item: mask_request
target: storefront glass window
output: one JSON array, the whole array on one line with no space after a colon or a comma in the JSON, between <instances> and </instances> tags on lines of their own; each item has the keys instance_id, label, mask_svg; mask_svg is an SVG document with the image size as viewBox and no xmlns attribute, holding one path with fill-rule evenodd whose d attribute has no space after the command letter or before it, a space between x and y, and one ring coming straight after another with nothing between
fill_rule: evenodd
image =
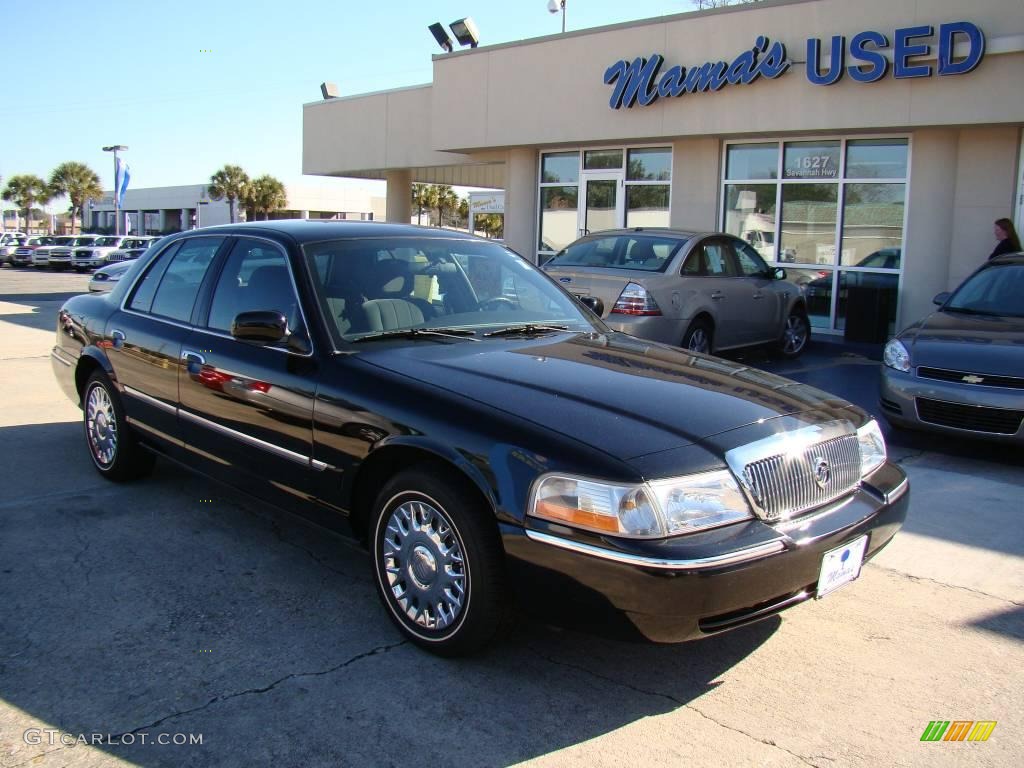
<instances>
[{"instance_id":1,"label":"storefront glass window","mask_svg":"<svg viewBox=\"0 0 1024 768\"><path fill-rule=\"evenodd\" d=\"M730 184L726 186L725 202L725 231L746 241L757 250L761 257L770 262L775 260L775 229L777 184Z\"/></svg>"},{"instance_id":2,"label":"storefront glass window","mask_svg":"<svg viewBox=\"0 0 1024 768\"><path fill-rule=\"evenodd\" d=\"M906 139L870 139L866 140L850 140L847 144L847 155L846 178L885 178L890 179L905 178L907 174L908 143Z\"/></svg>"},{"instance_id":3,"label":"storefront glass window","mask_svg":"<svg viewBox=\"0 0 1024 768\"><path fill-rule=\"evenodd\" d=\"M835 264L836 225L838 186L834 184L784 184L782 188L782 211L780 249L778 258L779 262L828 265Z\"/></svg>"},{"instance_id":4,"label":"storefront glass window","mask_svg":"<svg viewBox=\"0 0 1024 768\"><path fill-rule=\"evenodd\" d=\"M541 183L576 183L579 179L579 152L567 152L546 154L542 156L542 166Z\"/></svg>"},{"instance_id":5,"label":"storefront glass window","mask_svg":"<svg viewBox=\"0 0 1024 768\"><path fill-rule=\"evenodd\" d=\"M666 181L671 179L671 148L653 148L633 149L629 150L628 155L627 173L626 178L631 181Z\"/></svg>"},{"instance_id":6,"label":"storefront glass window","mask_svg":"<svg viewBox=\"0 0 1024 768\"><path fill-rule=\"evenodd\" d=\"M812 328L827 329L831 327L831 307L833 288L833 271L829 269L796 269L786 266L787 279L802 287Z\"/></svg>"},{"instance_id":7,"label":"storefront glass window","mask_svg":"<svg viewBox=\"0 0 1024 768\"><path fill-rule=\"evenodd\" d=\"M669 227L670 214L669 201L669 185L643 184L627 185L626 192L626 204L625 227Z\"/></svg>"},{"instance_id":8,"label":"storefront glass window","mask_svg":"<svg viewBox=\"0 0 1024 768\"><path fill-rule=\"evenodd\" d=\"M786 144L784 159L784 179L835 179L839 177L841 149L839 140L825 142L796 142Z\"/></svg>"},{"instance_id":9,"label":"storefront glass window","mask_svg":"<svg viewBox=\"0 0 1024 768\"><path fill-rule=\"evenodd\" d=\"M578 186L553 186L541 188L541 208L539 242L539 251L556 251L560 250L576 239L578 219Z\"/></svg>"},{"instance_id":10,"label":"storefront glass window","mask_svg":"<svg viewBox=\"0 0 1024 768\"><path fill-rule=\"evenodd\" d=\"M617 170L622 168L623 162L623 154L622 150L590 150L584 152L584 170Z\"/></svg>"},{"instance_id":11,"label":"storefront glass window","mask_svg":"<svg viewBox=\"0 0 1024 768\"><path fill-rule=\"evenodd\" d=\"M899 269L903 235L905 184L871 184L851 183L845 185L845 197L843 217L841 264L848 266Z\"/></svg>"},{"instance_id":12,"label":"storefront glass window","mask_svg":"<svg viewBox=\"0 0 1024 768\"><path fill-rule=\"evenodd\" d=\"M741 144L729 146L726 165L727 169L726 178L742 180L773 179L778 178L778 144L774 142L762 144Z\"/></svg>"}]
</instances>

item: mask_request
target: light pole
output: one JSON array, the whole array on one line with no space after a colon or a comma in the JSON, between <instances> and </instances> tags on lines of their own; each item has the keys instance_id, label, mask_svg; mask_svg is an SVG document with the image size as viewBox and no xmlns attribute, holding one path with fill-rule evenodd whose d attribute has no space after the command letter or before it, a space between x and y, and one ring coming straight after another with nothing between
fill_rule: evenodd
<instances>
[{"instance_id":1,"label":"light pole","mask_svg":"<svg viewBox=\"0 0 1024 768\"><path fill-rule=\"evenodd\" d=\"M118 184L118 158L117 153L129 149L124 145L111 145L101 148L106 152L112 152L114 157L114 190L115 214L115 235L120 236L121 223L120 218L121 203L119 195Z\"/></svg>"},{"instance_id":2,"label":"light pole","mask_svg":"<svg viewBox=\"0 0 1024 768\"><path fill-rule=\"evenodd\" d=\"M562 18L562 33L565 34L566 16L566 4L567 0L549 0L548 7L549 12L553 14L561 12Z\"/></svg>"}]
</instances>

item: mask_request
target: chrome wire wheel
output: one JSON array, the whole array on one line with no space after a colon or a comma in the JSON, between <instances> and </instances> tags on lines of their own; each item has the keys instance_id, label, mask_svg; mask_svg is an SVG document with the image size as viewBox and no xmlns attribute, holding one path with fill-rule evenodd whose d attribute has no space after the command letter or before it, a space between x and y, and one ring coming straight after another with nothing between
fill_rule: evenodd
<instances>
[{"instance_id":1,"label":"chrome wire wheel","mask_svg":"<svg viewBox=\"0 0 1024 768\"><path fill-rule=\"evenodd\" d=\"M91 454L95 463L101 468L106 469L113 464L117 454L118 440L117 419L112 400L103 385L96 384L90 388L87 396L85 414L87 435Z\"/></svg>"},{"instance_id":2,"label":"chrome wire wheel","mask_svg":"<svg viewBox=\"0 0 1024 768\"><path fill-rule=\"evenodd\" d=\"M808 329L807 322L803 316L798 314L791 314L787 319L783 335L782 346L783 355L794 356L800 353L806 344L808 337Z\"/></svg>"},{"instance_id":3,"label":"chrome wire wheel","mask_svg":"<svg viewBox=\"0 0 1024 768\"><path fill-rule=\"evenodd\" d=\"M467 603L468 573L461 541L451 521L437 503L425 498L402 502L391 511L378 544L380 560L387 590L395 608L403 613L408 620L420 628L432 631L444 631L457 622Z\"/></svg>"}]
</instances>

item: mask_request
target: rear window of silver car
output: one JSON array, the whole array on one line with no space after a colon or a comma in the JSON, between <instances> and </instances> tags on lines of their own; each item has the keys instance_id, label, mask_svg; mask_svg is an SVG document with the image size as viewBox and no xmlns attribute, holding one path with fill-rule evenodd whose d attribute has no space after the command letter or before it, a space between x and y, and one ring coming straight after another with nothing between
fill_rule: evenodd
<instances>
[{"instance_id":1,"label":"rear window of silver car","mask_svg":"<svg viewBox=\"0 0 1024 768\"><path fill-rule=\"evenodd\" d=\"M579 241L569 246L551 259L546 266L561 267L597 267L659 272L663 271L679 249L688 241L684 238L671 238L648 235L632 234L607 237L597 237Z\"/></svg>"}]
</instances>

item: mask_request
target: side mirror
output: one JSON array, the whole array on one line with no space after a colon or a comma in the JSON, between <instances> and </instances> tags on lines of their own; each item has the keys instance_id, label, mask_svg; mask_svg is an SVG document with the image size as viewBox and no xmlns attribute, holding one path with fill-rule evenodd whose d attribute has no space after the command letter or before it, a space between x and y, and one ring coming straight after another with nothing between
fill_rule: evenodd
<instances>
[{"instance_id":1,"label":"side mirror","mask_svg":"<svg viewBox=\"0 0 1024 768\"><path fill-rule=\"evenodd\" d=\"M241 313L235 317L231 327L231 335L236 339L261 343L275 343L280 342L288 336L287 320L282 313L275 311L252 311Z\"/></svg>"},{"instance_id":2,"label":"side mirror","mask_svg":"<svg viewBox=\"0 0 1024 768\"><path fill-rule=\"evenodd\" d=\"M942 292L938 294L933 298L933 304L940 306L944 305L951 295L950 292Z\"/></svg>"},{"instance_id":3,"label":"side mirror","mask_svg":"<svg viewBox=\"0 0 1024 768\"><path fill-rule=\"evenodd\" d=\"M604 306L603 302L600 298L593 296L581 296L579 298L580 302L600 318L603 314L604 310Z\"/></svg>"},{"instance_id":4,"label":"side mirror","mask_svg":"<svg viewBox=\"0 0 1024 768\"><path fill-rule=\"evenodd\" d=\"M785 280L787 276L786 270L780 267L776 267L771 270L771 275L772 279L779 280Z\"/></svg>"}]
</instances>

